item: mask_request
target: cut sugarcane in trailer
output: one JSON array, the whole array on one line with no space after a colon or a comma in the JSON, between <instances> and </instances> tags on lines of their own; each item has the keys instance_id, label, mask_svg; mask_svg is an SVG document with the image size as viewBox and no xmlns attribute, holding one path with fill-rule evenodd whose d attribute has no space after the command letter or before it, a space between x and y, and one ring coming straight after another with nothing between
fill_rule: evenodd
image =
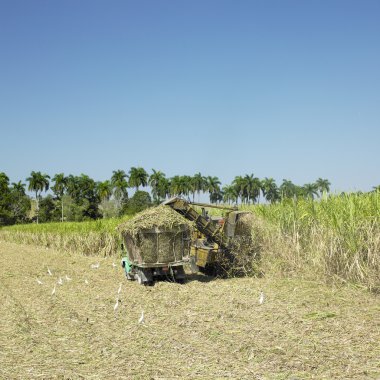
<instances>
[{"instance_id":1,"label":"cut sugarcane in trailer","mask_svg":"<svg viewBox=\"0 0 380 380\"><path fill-rule=\"evenodd\" d=\"M169 278L177 282L184 282L185 279L184 264L189 262L191 235L191 224L171 209L165 206L159 206L142 211L132 219L124 223L118 227L122 237L122 249L124 256L122 259L122 265L125 269L126 275L129 280L136 280L140 284L148 285L161 278Z\"/></svg>"}]
</instances>

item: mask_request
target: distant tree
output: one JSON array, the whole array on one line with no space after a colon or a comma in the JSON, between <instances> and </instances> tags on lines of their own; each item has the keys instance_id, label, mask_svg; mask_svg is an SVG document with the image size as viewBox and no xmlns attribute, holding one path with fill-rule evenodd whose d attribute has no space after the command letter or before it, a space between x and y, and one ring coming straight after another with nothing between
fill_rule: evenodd
<instances>
[{"instance_id":1,"label":"distant tree","mask_svg":"<svg viewBox=\"0 0 380 380\"><path fill-rule=\"evenodd\" d=\"M245 198L245 185L246 185L243 177L241 176L235 176L234 181L233 179L232 186L234 187L235 191L240 199L240 200L242 204Z\"/></svg>"},{"instance_id":2,"label":"distant tree","mask_svg":"<svg viewBox=\"0 0 380 380\"><path fill-rule=\"evenodd\" d=\"M134 195L130 198L124 206L124 213L128 214L132 214L132 215L145 209L152 206L152 201L149 193L145 191L136 191Z\"/></svg>"},{"instance_id":3,"label":"distant tree","mask_svg":"<svg viewBox=\"0 0 380 380\"><path fill-rule=\"evenodd\" d=\"M158 190L158 196L160 200L162 200L166 198L166 197L170 195L170 180L166 178L162 178L159 182L157 192Z\"/></svg>"},{"instance_id":4,"label":"distant tree","mask_svg":"<svg viewBox=\"0 0 380 380\"><path fill-rule=\"evenodd\" d=\"M143 187L147 186L148 182L149 175L148 174L143 168L139 167L132 167L129 172L129 183L130 187L135 187L137 192L138 191L140 186L144 186Z\"/></svg>"},{"instance_id":5,"label":"distant tree","mask_svg":"<svg viewBox=\"0 0 380 380\"><path fill-rule=\"evenodd\" d=\"M53 198L50 194L45 197L41 198L39 208L40 206L39 213L39 220L41 223L45 223L55 221L60 219L60 212L59 208L56 207L56 203Z\"/></svg>"},{"instance_id":6,"label":"distant tree","mask_svg":"<svg viewBox=\"0 0 380 380\"><path fill-rule=\"evenodd\" d=\"M120 211L122 207L122 203L128 199L128 194L127 190L128 186L128 177L124 170L115 170L117 171L113 171L113 174L111 178L111 183L113 187L113 194L116 201L116 205L118 210Z\"/></svg>"},{"instance_id":7,"label":"distant tree","mask_svg":"<svg viewBox=\"0 0 380 380\"><path fill-rule=\"evenodd\" d=\"M316 184L317 189L319 192L319 196L322 196L323 193L329 193L330 189L330 182L326 179L318 178L315 184Z\"/></svg>"},{"instance_id":8,"label":"distant tree","mask_svg":"<svg viewBox=\"0 0 380 380\"><path fill-rule=\"evenodd\" d=\"M112 186L110 181L108 180L105 181L97 183L97 192L99 197L101 201L106 200L108 201L110 198L112 194Z\"/></svg>"},{"instance_id":9,"label":"distant tree","mask_svg":"<svg viewBox=\"0 0 380 380\"><path fill-rule=\"evenodd\" d=\"M283 179L283 182L279 188L280 192L281 199L290 198L294 198L292 197L296 196L296 186L289 180Z\"/></svg>"},{"instance_id":10,"label":"distant tree","mask_svg":"<svg viewBox=\"0 0 380 380\"><path fill-rule=\"evenodd\" d=\"M3 225L12 224L13 222L12 213L10 208L11 200L11 196L9 186L9 179L7 175L3 172L0 172L0 226Z\"/></svg>"},{"instance_id":11,"label":"distant tree","mask_svg":"<svg viewBox=\"0 0 380 380\"><path fill-rule=\"evenodd\" d=\"M166 181L165 174L160 171L156 171L155 169L152 169L152 174L150 175L148 183L152 190L153 199L156 204L160 203L161 199L164 199L166 196L166 188L164 193L163 189L166 187Z\"/></svg>"},{"instance_id":12,"label":"distant tree","mask_svg":"<svg viewBox=\"0 0 380 380\"><path fill-rule=\"evenodd\" d=\"M39 172L32 171L30 176L26 179L29 183L28 190L31 191L35 192L36 206L36 215L37 219L36 220L38 225L39 219L39 203L42 191L47 191L49 188L49 181L50 177L46 174L41 174L43 173Z\"/></svg>"},{"instance_id":13,"label":"distant tree","mask_svg":"<svg viewBox=\"0 0 380 380\"><path fill-rule=\"evenodd\" d=\"M280 198L279 190L274 179L272 178L268 178L266 177L262 182L262 188L263 194L265 198L268 202L273 203L279 200Z\"/></svg>"},{"instance_id":14,"label":"distant tree","mask_svg":"<svg viewBox=\"0 0 380 380\"><path fill-rule=\"evenodd\" d=\"M235 187L232 185L227 185L223 187L223 200L224 202L229 204L238 202L238 194Z\"/></svg>"},{"instance_id":15,"label":"distant tree","mask_svg":"<svg viewBox=\"0 0 380 380\"><path fill-rule=\"evenodd\" d=\"M96 219L100 217L99 208L100 198L98 194L96 182L91 178L84 174L79 175L81 176L77 176L69 175L67 178L67 192L73 200L77 206L81 207L83 214L83 220L90 219Z\"/></svg>"},{"instance_id":16,"label":"distant tree","mask_svg":"<svg viewBox=\"0 0 380 380\"><path fill-rule=\"evenodd\" d=\"M14 184L13 182L10 191L10 203L9 203L13 221L13 223L24 223L28 221L28 216L30 209L31 205L30 198L26 194L25 189L26 185L20 181Z\"/></svg>"},{"instance_id":17,"label":"distant tree","mask_svg":"<svg viewBox=\"0 0 380 380\"><path fill-rule=\"evenodd\" d=\"M216 203L218 198L219 200L221 196L222 197L220 185L221 185L221 183L218 177L208 176L206 177L207 185L207 189L209 193L210 198L210 202L215 201L214 203Z\"/></svg>"},{"instance_id":18,"label":"distant tree","mask_svg":"<svg viewBox=\"0 0 380 380\"><path fill-rule=\"evenodd\" d=\"M107 181L99 182L97 184L97 193L100 199L100 206L99 206L102 212L103 218L106 218L112 216L116 216L114 215L118 213L116 212L115 214L115 205L113 201L110 201L111 195L112 197L113 187L110 181L106 180Z\"/></svg>"},{"instance_id":19,"label":"distant tree","mask_svg":"<svg viewBox=\"0 0 380 380\"><path fill-rule=\"evenodd\" d=\"M301 189L301 194L303 194L305 198L312 199L313 199L315 198L313 197L318 195L318 188L317 184L313 183L306 183Z\"/></svg>"},{"instance_id":20,"label":"distant tree","mask_svg":"<svg viewBox=\"0 0 380 380\"><path fill-rule=\"evenodd\" d=\"M16 192L22 195L26 195L26 190L25 192L26 185L20 181L16 182L18 183L12 183L12 189Z\"/></svg>"},{"instance_id":21,"label":"distant tree","mask_svg":"<svg viewBox=\"0 0 380 380\"><path fill-rule=\"evenodd\" d=\"M181 176L175 175L177 176L172 177L170 181L170 195L173 196L186 196L189 194L190 188L190 183L189 185L190 180L188 176Z\"/></svg>"},{"instance_id":22,"label":"distant tree","mask_svg":"<svg viewBox=\"0 0 380 380\"><path fill-rule=\"evenodd\" d=\"M60 201L61 205L61 222L65 221L64 220L64 206L63 197L67 188L67 179L64 174L65 173L60 173L55 175L52 179L54 181L54 185L51 188L51 189L58 200Z\"/></svg>"},{"instance_id":23,"label":"distant tree","mask_svg":"<svg viewBox=\"0 0 380 380\"><path fill-rule=\"evenodd\" d=\"M254 203L259 199L260 193L262 185L260 180L252 174L250 175L246 175L242 178L241 182L242 190L243 197L248 204L251 200Z\"/></svg>"},{"instance_id":24,"label":"distant tree","mask_svg":"<svg viewBox=\"0 0 380 380\"><path fill-rule=\"evenodd\" d=\"M218 203L222 201L223 201L223 197L224 195L222 190L220 189L219 189L210 193L210 203Z\"/></svg>"},{"instance_id":25,"label":"distant tree","mask_svg":"<svg viewBox=\"0 0 380 380\"><path fill-rule=\"evenodd\" d=\"M193 202L195 193L197 193L198 199L198 203L200 199L200 193L207 190L207 180L204 176L203 177L199 171L198 173L197 173L193 176L191 180L192 184L193 198Z\"/></svg>"},{"instance_id":26,"label":"distant tree","mask_svg":"<svg viewBox=\"0 0 380 380\"><path fill-rule=\"evenodd\" d=\"M9 190L8 185L9 187L9 179L7 175L3 172L0 172L0 194L2 194Z\"/></svg>"}]
</instances>

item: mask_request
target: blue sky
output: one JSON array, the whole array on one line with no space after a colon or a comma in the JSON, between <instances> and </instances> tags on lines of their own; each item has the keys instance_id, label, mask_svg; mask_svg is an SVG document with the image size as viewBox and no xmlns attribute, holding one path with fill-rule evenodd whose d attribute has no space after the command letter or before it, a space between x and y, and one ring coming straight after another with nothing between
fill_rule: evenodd
<instances>
[{"instance_id":1,"label":"blue sky","mask_svg":"<svg viewBox=\"0 0 380 380\"><path fill-rule=\"evenodd\" d=\"M284 177L300 185L322 177L331 181L335 190L368 190L380 183L380 1L328 1L180 0L98 1L0 0L0 171L6 172L12 181L26 178L33 169L48 173L87 174L98 180L108 179L114 170L140 166L162 170L168 175L200 173L217 176L226 184L235 176L253 173L260 177L274 177L279 184Z\"/></svg>"}]
</instances>

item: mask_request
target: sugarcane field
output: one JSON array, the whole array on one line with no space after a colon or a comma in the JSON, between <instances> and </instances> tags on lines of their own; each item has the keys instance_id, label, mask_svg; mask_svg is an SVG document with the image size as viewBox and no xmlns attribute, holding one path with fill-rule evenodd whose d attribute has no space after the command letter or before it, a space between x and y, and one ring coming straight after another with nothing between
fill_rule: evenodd
<instances>
[{"instance_id":1,"label":"sugarcane field","mask_svg":"<svg viewBox=\"0 0 380 380\"><path fill-rule=\"evenodd\" d=\"M0 0L0 313L0 380L380 380L380 0L301 1L297 0L108 0Z\"/></svg>"},{"instance_id":2,"label":"sugarcane field","mask_svg":"<svg viewBox=\"0 0 380 380\"><path fill-rule=\"evenodd\" d=\"M68 241L76 245L77 251L65 243L59 228L62 224L14 226L0 229L1 293L0 378L9 379L41 378L46 379L176 379L185 378L288 379L379 378L380 305L377 270L370 282L333 280L330 273L323 273L322 263L311 267L306 258L295 257L293 241L278 233L278 227L270 226L262 214L227 207L215 206L227 210L224 220L204 213L205 204L193 203L177 197L112 224L112 233L105 239L107 227L92 226L94 231L64 232ZM243 235L249 239L233 241L222 240L229 234ZM232 255L234 260L221 260L221 256ZM298 234L309 234L313 231L300 230ZM206 250L209 262L203 262ZM217 263L217 271L209 271ZM366 267L367 273L376 268ZM228 231L234 225L236 232Z\"/></svg>"}]
</instances>

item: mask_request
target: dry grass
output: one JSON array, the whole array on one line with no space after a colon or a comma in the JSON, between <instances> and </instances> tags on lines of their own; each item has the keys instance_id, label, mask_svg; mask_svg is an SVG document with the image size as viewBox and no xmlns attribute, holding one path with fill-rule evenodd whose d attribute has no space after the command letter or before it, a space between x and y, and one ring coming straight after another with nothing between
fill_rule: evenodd
<instances>
[{"instance_id":1,"label":"dry grass","mask_svg":"<svg viewBox=\"0 0 380 380\"><path fill-rule=\"evenodd\" d=\"M210 281L207 277L195 276L185 285L161 282L152 287L144 287L126 281L120 267L114 268L112 258L99 259L100 269L89 268L98 258L58 253L52 250L1 242L0 247L0 316L0 379L212 379L221 378L250 379L380 379L380 299L358 287L328 287L321 283L298 278L288 279L268 276L260 279L248 278ZM52 297L51 292L58 278L67 274L72 280L56 287L56 294ZM119 283L123 283L118 310L113 311ZM260 288L265 292L266 299L263 305L257 304ZM145 325L137 324L142 309L145 313ZM47 275L47 266L51 269L53 276ZM44 282L40 286L35 278Z\"/></svg>"}]
</instances>

